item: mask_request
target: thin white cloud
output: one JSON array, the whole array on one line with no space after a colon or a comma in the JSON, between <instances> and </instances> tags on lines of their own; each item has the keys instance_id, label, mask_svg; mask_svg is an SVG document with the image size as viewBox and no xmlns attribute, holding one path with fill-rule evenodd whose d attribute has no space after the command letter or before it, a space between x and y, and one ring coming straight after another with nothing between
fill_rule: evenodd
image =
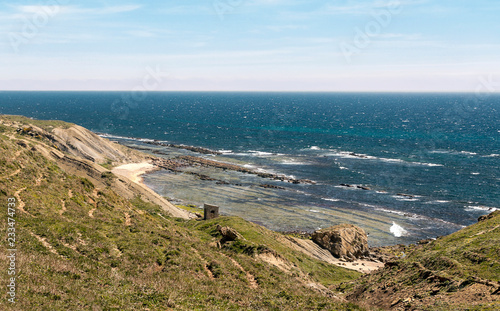
<instances>
[{"instance_id":1,"label":"thin white cloud","mask_svg":"<svg viewBox=\"0 0 500 311\"><path fill-rule=\"evenodd\" d=\"M126 32L127 34L132 36L135 37L146 38L150 38L157 37L157 34L154 33L150 31L144 30L132 30Z\"/></svg>"},{"instance_id":2,"label":"thin white cloud","mask_svg":"<svg viewBox=\"0 0 500 311\"><path fill-rule=\"evenodd\" d=\"M11 6L13 12L12 12L11 16L15 17L19 17L19 14L25 15L40 14L54 15L59 14L74 14L97 15L117 14L121 13L130 12L140 9L142 5L129 4L127 5L122 5L101 7L89 8L84 8L80 6L68 5L17 5Z\"/></svg>"}]
</instances>

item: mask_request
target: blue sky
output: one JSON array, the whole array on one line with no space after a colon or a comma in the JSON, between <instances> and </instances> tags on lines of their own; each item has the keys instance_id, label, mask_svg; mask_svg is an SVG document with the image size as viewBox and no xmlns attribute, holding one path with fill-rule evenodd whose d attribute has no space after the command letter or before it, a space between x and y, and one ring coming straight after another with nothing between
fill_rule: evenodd
<instances>
[{"instance_id":1,"label":"blue sky","mask_svg":"<svg viewBox=\"0 0 500 311\"><path fill-rule=\"evenodd\" d=\"M134 1L94 0L85 1L63 0L21 1L0 1L0 90L128 90L144 88L153 91L169 90L334 91L473 91L481 88L496 91L500 90L500 2L491 0L462 1L398 0L355 1L279 0Z\"/></svg>"}]
</instances>

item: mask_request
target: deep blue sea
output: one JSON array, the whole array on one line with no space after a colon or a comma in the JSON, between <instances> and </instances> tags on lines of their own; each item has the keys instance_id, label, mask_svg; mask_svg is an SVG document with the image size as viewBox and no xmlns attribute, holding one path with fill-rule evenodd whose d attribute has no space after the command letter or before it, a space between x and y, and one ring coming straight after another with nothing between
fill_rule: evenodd
<instances>
[{"instance_id":1,"label":"deep blue sea","mask_svg":"<svg viewBox=\"0 0 500 311\"><path fill-rule=\"evenodd\" d=\"M142 139L154 139L171 143L205 147L224 152L221 156L202 155L208 158L236 163L257 169L316 181L316 185L285 185L289 189L272 192L259 192L248 176L231 176L242 180L243 187L224 188L209 184L203 198L188 195L189 182L178 189L172 181L180 177L161 172L148 175L144 181L163 195L198 204L209 201L228 206L224 213L240 216L278 230L310 230L336 223L349 221L366 226L373 237L372 244L405 243L449 233L475 222L478 217L500 208L500 94L448 94L354 93L261 93L167 92L136 94L128 92L0 92L0 114L18 114L40 119L57 119L75 123L112 138L131 144L140 144ZM256 206L242 200L251 193L251 201L268 202ZM241 194L231 199L224 193ZM357 185L369 187L370 191L358 189ZM339 184L349 184L355 187L344 187Z\"/></svg>"}]
</instances>

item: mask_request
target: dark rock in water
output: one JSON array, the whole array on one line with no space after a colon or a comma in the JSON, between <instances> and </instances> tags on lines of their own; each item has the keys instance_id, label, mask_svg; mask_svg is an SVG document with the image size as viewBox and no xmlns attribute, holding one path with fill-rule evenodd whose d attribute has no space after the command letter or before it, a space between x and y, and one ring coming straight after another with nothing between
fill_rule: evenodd
<instances>
[{"instance_id":1,"label":"dark rock in water","mask_svg":"<svg viewBox=\"0 0 500 311\"><path fill-rule=\"evenodd\" d=\"M222 236L222 243L229 241L234 241L240 239L242 239L242 236L234 229L226 226L224 227L217 225L217 229Z\"/></svg>"},{"instance_id":2,"label":"dark rock in water","mask_svg":"<svg viewBox=\"0 0 500 311\"><path fill-rule=\"evenodd\" d=\"M152 145L161 146L187 150L199 153L204 154L221 155L222 153L205 148L192 146L180 145L163 143L159 142L155 140L156 141L151 142L147 141L143 143Z\"/></svg>"},{"instance_id":3,"label":"dark rock in water","mask_svg":"<svg viewBox=\"0 0 500 311\"><path fill-rule=\"evenodd\" d=\"M274 185L266 184L262 184L260 185L259 186L259 187L266 188L276 189L285 190L286 188Z\"/></svg>"},{"instance_id":4,"label":"dark rock in water","mask_svg":"<svg viewBox=\"0 0 500 311\"><path fill-rule=\"evenodd\" d=\"M352 152L348 154L351 156L352 156L360 158L367 158L367 156L359 154Z\"/></svg>"},{"instance_id":5,"label":"dark rock in water","mask_svg":"<svg viewBox=\"0 0 500 311\"><path fill-rule=\"evenodd\" d=\"M412 195L401 193L397 193L398 196L401 196L410 198L414 198L414 196Z\"/></svg>"},{"instance_id":6,"label":"dark rock in water","mask_svg":"<svg viewBox=\"0 0 500 311\"><path fill-rule=\"evenodd\" d=\"M364 186L357 186L357 188L364 190L371 190L371 188Z\"/></svg>"},{"instance_id":7,"label":"dark rock in water","mask_svg":"<svg viewBox=\"0 0 500 311\"><path fill-rule=\"evenodd\" d=\"M347 184L341 183L340 186L347 187L355 187L349 184Z\"/></svg>"},{"instance_id":8,"label":"dark rock in water","mask_svg":"<svg viewBox=\"0 0 500 311\"><path fill-rule=\"evenodd\" d=\"M367 235L364 230L356 226L349 224L343 224L316 231L312 235L312 239L315 243L328 250L335 257L349 261L353 261L359 258L370 256L368 246Z\"/></svg>"}]
</instances>

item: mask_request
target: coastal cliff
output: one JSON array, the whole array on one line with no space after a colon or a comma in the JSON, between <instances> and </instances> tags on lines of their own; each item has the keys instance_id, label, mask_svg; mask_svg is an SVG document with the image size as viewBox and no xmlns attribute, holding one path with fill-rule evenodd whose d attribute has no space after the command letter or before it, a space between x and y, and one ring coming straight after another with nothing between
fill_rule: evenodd
<instances>
[{"instance_id":1,"label":"coastal cliff","mask_svg":"<svg viewBox=\"0 0 500 311\"><path fill-rule=\"evenodd\" d=\"M0 310L31 310L34 305L41 310L248 310L351 310L360 308L337 295L328 287L359 277L360 273L324 263L288 246L283 235L234 217L222 217L208 221L191 220L192 214L173 205L164 199L144 189L140 183L112 171L126 163L142 163L148 160L146 155L101 138L80 127L58 121L40 121L14 116L0 116L0 200L4 206L13 201L15 207L12 215L1 214L2 224L7 224L10 217L15 230L17 254L13 262L15 274L14 302L0 299ZM217 225L234 229L242 236L241 240L220 243L222 236L217 230ZM3 242L0 254L0 262L8 263L7 245ZM8 269L3 269L1 277L4 286L9 285Z\"/></svg>"},{"instance_id":2,"label":"coastal cliff","mask_svg":"<svg viewBox=\"0 0 500 311\"><path fill-rule=\"evenodd\" d=\"M48 310L336 310L388 309L392 310L494 310L499 308L500 254L500 216L498 212L483 218L476 224L448 236L416 245L391 247L380 250L380 261L385 261L385 267L371 274L364 274L337 265L354 266L340 261L309 239L278 233L236 217L222 217L206 221L197 220L193 214L172 204L124 172L123 165L155 163L154 157L104 139L79 126L58 121L39 121L17 116L0 116L0 203L16 202L13 216L2 213L2 224L8 224L8 218L16 219L14 224L17 242L15 303L0 299L0 310L29 310L35 305ZM7 251L0 251L0 261L7 264ZM5 268L0 277L7 287L8 274ZM235 232L230 240L223 232Z\"/></svg>"}]
</instances>

